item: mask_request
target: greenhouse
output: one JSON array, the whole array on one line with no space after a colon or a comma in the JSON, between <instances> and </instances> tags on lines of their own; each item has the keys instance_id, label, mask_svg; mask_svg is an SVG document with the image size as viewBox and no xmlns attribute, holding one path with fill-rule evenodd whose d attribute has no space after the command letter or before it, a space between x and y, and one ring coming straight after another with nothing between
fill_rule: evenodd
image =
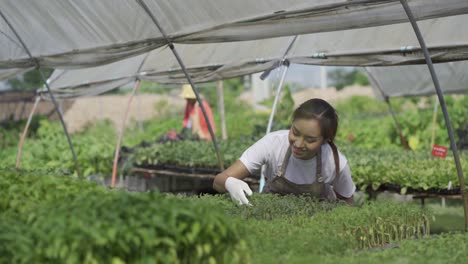
<instances>
[{"instance_id":1,"label":"greenhouse","mask_svg":"<svg viewBox=\"0 0 468 264\"><path fill-rule=\"evenodd\" d=\"M342 263L428 263L463 263L467 257L468 204L464 179L468 166L468 107L466 66L468 40L463 28L468 19L468 2L461 0L344 1L340 0L314 1L184 1L134 0L68 1L1 1L0 74L7 90L0 92L0 187L0 263ZM297 112L310 102L326 102L334 111L338 130L329 138L321 120L317 129ZM287 185L291 172L299 172L301 161L312 169L314 181L290 186L320 185L319 194L276 191L275 181L283 175ZM328 76L329 83L315 88L291 81L291 75L301 68L304 79L318 79L307 71L313 68ZM247 160L262 147L266 150L264 166ZM282 145L265 140L284 136L288 151L274 153ZM331 188L334 198L324 197L324 187ZM311 136L310 131L320 131L320 136ZM283 163L270 163L271 156ZM330 187L326 177L335 177Z\"/></svg>"}]
</instances>

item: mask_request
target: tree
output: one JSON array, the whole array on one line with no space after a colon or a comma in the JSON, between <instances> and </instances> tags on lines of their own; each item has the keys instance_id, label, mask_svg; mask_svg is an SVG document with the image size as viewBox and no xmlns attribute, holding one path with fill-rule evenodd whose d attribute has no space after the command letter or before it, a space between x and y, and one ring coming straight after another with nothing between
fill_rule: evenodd
<instances>
[{"instance_id":1,"label":"tree","mask_svg":"<svg viewBox=\"0 0 468 264\"><path fill-rule=\"evenodd\" d=\"M347 70L343 68L337 68L337 69L328 73L328 77L331 79L331 83L335 86L337 90L340 90L347 86L354 84L365 85L369 85L369 82L366 75L365 75L360 71L356 69L351 70Z\"/></svg>"},{"instance_id":2,"label":"tree","mask_svg":"<svg viewBox=\"0 0 468 264\"><path fill-rule=\"evenodd\" d=\"M36 68L27 72L23 74L19 75L12 79L8 80L8 84L11 88L13 90L34 90L39 88L43 86L44 85L39 72ZM53 70L45 68L40 70L43 72L45 78L47 78L52 74Z\"/></svg>"}]
</instances>

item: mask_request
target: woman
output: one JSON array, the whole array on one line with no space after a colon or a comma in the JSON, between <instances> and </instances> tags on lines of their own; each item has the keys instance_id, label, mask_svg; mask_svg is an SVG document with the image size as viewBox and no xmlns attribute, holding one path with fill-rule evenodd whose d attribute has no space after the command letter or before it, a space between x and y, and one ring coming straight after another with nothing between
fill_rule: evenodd
<instances>
[{"instance_id":1,"label":"woman","mask_svg":"<svg viewBox=\"0 0 468 264\"><path fill-rule=\"evenodd\" d=\"M333 141L336 135L338 126L338 117L334 108L324 100L318 99L310 99L302 104L293 112L291 130L283 130L274 132L267 135L246 150L238 161L215 177L213 185L214 189L220 192L229 192L233 200L240 204L249 204L246 194L251 196L252 192L246 183L241 180L261 169L262 165L266 165L265 173L266 177L265 192L284 194L307 194L329 200L341 199L352 205L353 195L356 189L351 177L350 169L345 156L338 151Z\"/></svg>"}]
</instances>

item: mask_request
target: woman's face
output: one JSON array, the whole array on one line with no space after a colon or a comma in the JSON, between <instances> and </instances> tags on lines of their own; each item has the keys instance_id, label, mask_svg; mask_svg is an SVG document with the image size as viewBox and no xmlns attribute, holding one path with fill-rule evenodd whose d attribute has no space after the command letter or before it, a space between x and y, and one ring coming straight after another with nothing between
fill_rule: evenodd
<instances>
[{"instance_id":1,"label":"woman's face","mask_svg":"<svg viewBox=\"0 0 468 264\"><path fill-rule=\"evenodd\" d=\"M321 134L320 126L318 120L312 119L296 119L292 124L292 126L289 132L289 142L291 146L291 151L295 158L306 160L313 158L316 154L320 148L324 140Z\"/></svg>"}]
</instances>

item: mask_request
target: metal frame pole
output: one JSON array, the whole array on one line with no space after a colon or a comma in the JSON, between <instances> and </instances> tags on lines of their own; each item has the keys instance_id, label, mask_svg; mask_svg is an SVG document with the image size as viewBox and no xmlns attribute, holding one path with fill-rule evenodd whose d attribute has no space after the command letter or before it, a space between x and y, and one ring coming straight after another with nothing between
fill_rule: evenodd
<instances>
[{"instance_id":1,"label":"metal frame pole","mask_svg":"<svg viewBox=\"0 0 468 264\"><path fill-rule=\"evenodd\" d=\"M397 130L399 134L400 140L403 146L406 150L410 150L410 148L407 141L404 136L399 122L396 117L395 113L394 113L392 105L391 105L389 96L385 95L385 94L382 89L379 82L377 81L367 68L368 67L363 67L366 72L368 76L373 82L383 98L384 98L385 103L386 102L392 117L395 123Z\"/></svg>"},{"instance_id":2,"label":"metal frame pole","mask_svg":"<svg viewBox=\"0 0 468 264\"><path fill-rule=\"evenodd\" d=\"M429 51L426 45L422 35L417 24L410 8L406 0L400 0L400 4L401 3L406 13L415 33L422 50L434 84L435 88L444 117L447 128L450 141L451 147L453 153L462 195L464 203L464 209L465 231L468 231L468 203L465 194L465 186L463 173L460 161L454 136L453 130L448 113L446 104L440 86L432 61Z\"/></svg>"},{"instance_id":3,"label":"metal frame pole","mask_svg":"<svg viewBox=\"0 0 468 264\"><path fill-rule=\"evenodd\" d=\"M283 60L282 63L285 67L282 74L279 84L277 88L275 97L268 123L267 127L266 134L270 133L274 116L275 114L276 109L282 89L286 74L289 68L289 64L290 65L288 60Z\"/></svg>"},{"instance_id":4,"label":"metal frame pole","mask_svg":"<svg viewBox=\"0 0 468 264\"><path fill-rule=\"evenodd\" d=\"M22 39L14 28L0 9L0 15L4 20L10 28L20 42L23 48L26 52L31 60L35 63L36 68L37 68L40 75L42 81L46 87L53 103L56 111L58 115L63 128L69 145L72 153L78 177L81 177L81 173L79 168L77 159L71 140L62 115L59 110L59 108L56 100L41 70L39 62L34 58L26 45Z\"/></svg>"},{"instance_id":5,"label":"metal frame pole","mask_svg":"<svg viewBox=\"0 0 468 264\"><path fill-rule=\"evenodd\" d=\"M135 0L140 4L144 10L150 17L158 29L165 39L167 44L173 53L186 77L194 92L198 103L201 108L204 117L207 124L216 153L219 164L221 170L224 170L224 162L222 156L218 147L214 132L210 122L198 91L184 64L179 55L172 42L168 37L156 18L151 12L147 5L145 4L144 0Z\"/></svg>"},{"instance_id":6,"label":"metal frame pole","mask_svg":"<svg viewBox=\"0 0 468 264\"><path fill-rule=\"evenodd\" d=\"M275 97L268 123L267 127L266 134L270 133L274 116L276 109L277 104L279 100L285 77L290 65L288 60L283 60L281 63L285 66L279 84L277 88ZM260 194L262 192L265 184L265 176L264 174L265 166L262 166L260 175L259 190Z\"/></svg>"},{"instance_id":7,"label":"metal frame pole","mask_svg":"<svg viewBox=\"0 0 468 264\"><path fill-rule=\"evenodd\" d=\"M392 106L390 102L390 99L387 95L385 98L385 102L387 103L389 110L397 128L399 135L401 143L405 149L406 150L411 150L407 141L403 134L400 124L395 114Z\"/></svg>"},{"instance_id":8,"label":"metal frame pole","mask_svg":"<svg viewBox=\"0 0 468 264\"><path fill-rule=\"evenodd\" d=\"M293 37L293 38L284 52L283 57L279 65L281 66L281 65L285 66L283 73L281 76L280 82L276 91L275 99L273 103L273 108L272 106L270 117L268 120L268 122L266 134L270 133L272 124L273 124L273 118L275 115L276 110L276 106L278 103L281 92L282 86L283 88L283 83L289 68L289 62L286 58L286 56L292 48L298 37L297 35ZM263 165L260 171L260 182L258 188L258 192L262 192L265 185L265 165Z\"/></svg>"},{"instance_id":9,"label":"metal frame pole","mask_svg":"<svg viewBox=\"0 0 468 264\"><path fill-rule=\"evenodd\" d=\"M292 48L298 37L297 35L292 38L292 39L285 51L279 66L284 65L285 67L277 89L274 101L272 108L272 111L270 115L269 120L267 127L266 134L270 133L273 120L276 109L276 106L279 100L279 99L286 74L289 68L290 63L289 62L286 58L287 55ZM259 188L259 192L260 194L263 190L265 183L265 177L264 173L265 169L265 165L264 164L261 168L260 177ZM264 74L262 76L266 74L264 72Z\"/></svg>"},{"instance_id":10,"label":"metal frame pole","mask_svg":"<svg viewBox=\"0 0 468 264\"><path fill-rule=\"evenodd\" d=\"M140 79L137 79L135 84L131 95L128 101L127 107L124 116L121 127L120 128L118 137L116 147L114 158L112 174L111 187L115 187L115 177L116 179L118 160L120 151L120 147L125 127L125 125L130 109L131 104L136 92L138 89L140 85Z\"/></svg>"},{"instance_id":11,"label":"metal frame pole","mask_svg":"<svg viewBox=\"0 0 468 264\"><path fill-rule=\"evenodd\" d=\"M41 96L37 96L34 104L30 113L26 124L21 137L20 140L18 147L18 150L16 162L16 169L19 169L21 157L22 155L22 148L29 128L30 124L30 123L34 114L38 104L41 98L39 97Z\"/></svg>"}]
</instances>

